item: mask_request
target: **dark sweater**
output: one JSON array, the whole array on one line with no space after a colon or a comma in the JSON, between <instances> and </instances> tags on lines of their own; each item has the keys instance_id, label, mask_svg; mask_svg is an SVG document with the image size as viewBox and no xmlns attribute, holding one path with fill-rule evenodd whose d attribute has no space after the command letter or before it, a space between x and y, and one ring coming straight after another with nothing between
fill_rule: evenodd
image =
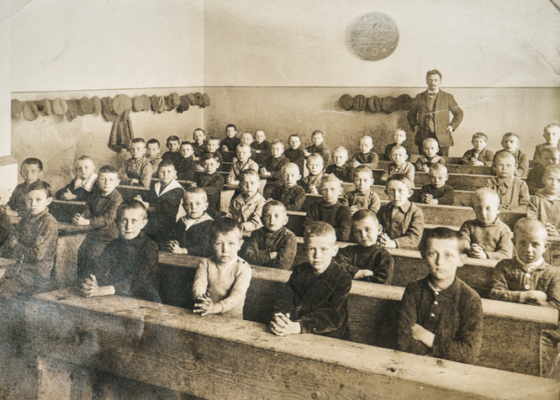
<instances>
[{"instance_id":1,"label":"dark sweater","mask_svg":"<svg viewBox=\"0 0 560 400\"><path fill-rule=\"evenodd\" d=\"M175 152L171 152L169 151L165 153L161 156L162 161L169 160L174 163L174 164L177 170L178 169L180 162L181 158L182 159L181 155L179 151Z\"/></svg>"},{"instance_id":2,"label":"dark sweater","mask_svg":"<svg viewBox=\"0 0 560 400\"><path fill-rule=\"evenodd\" d=\"M198 187L206 191L209 205L209 210L214 211L220 210L219 209L221 192L225 183L225 179L223 175L218 172L209 175L205 172L200 172L195 175L195 182Z\"/></svg>"},{"instance_id":3,"label":"dark sweater","mask_svg":"<svg viewBox=\"0 0 560 400\"><path fill-rule=\"evenodd\" d=\"M292 211L299 211L303 205L306 199L306 195L304 190L301 186L297 185L287 188L286 185L282 185L275 187L271 194L271 198L278 201L282 202L285 206L287 210Z\"/></svg>"},{"instance_id":4,"label":"dark sweater","mask_svg":"<svg viewBox=\"0 0 560 400\"><path fill-rule=\"evenodd\" d=\"M276 158L272 156L268 156L263 163L264 168L272 175L266 178L267 180L267 186L276 186L282 183L282 174L281 170L283 166L287 165L290 161L282 154L280 157Z\"/></svg>"},{"instance_id":5,"label":"dark sweater","mask_svg":"<svg viewBox=\"0 0 560 400\"><path fill-rule=\"evenodd\" d=\"M284 155L286 157L290 160L290 162L295 164L299 166L300 173L303 177L305 158L305 154L302 148L294 149L290 148L285 150Z\"/></svg>"},{"instance_id":6,"label":"dark sweater","mask_svg":"<svg viewBox=\"0 0 560 400\"><path fill-rule=\"evenodd\" d=\"M25 201L26 193L27 189L30 184L24 182L17 185L11 195L9 200L7 204L12 211L16 211L20 213L26 211L27 207Z\"/></svg>"},{"instance_id":7,"label":"dark sweater","mask_svg":"<svg viewBox=\"0 0 560 400\"><path fill-rule=\"evenodd\" d=\"M352 182L353 176L353 167L346 163L342 166L339 166L332 164L327 167L325 171L326 174L333 174L339 179L344 182Z\"/></svg>"},{"instance_id":8,"label":"dark sweater","mask_svg":"<svg viewBox=\"0 0 560 400\"><path fill-rule=\"evenodd\" d=\"M0 208L0 248L6 240L7 240L10 235L13 228L10 217L8 216L4 210L4 209Z\"/></svg>"},{"instance_id":9,"label":"dark sweater","mask_svg":"<svg viewBox=\"0 0 560 400\"><path fill-rule=\"evenodd\" d=\"M251 144L251 148L255 151L252 152L252 157L259 165L263 165L265 159L271 155L271 146L269 142L265 140L262 143L254 142Z\"/></svg>"},{"instance_id":10,"label":"dark sweater","mask_svg":"<svg viewBox=\"0 0 560 400\"><path fill-rule=\"evenodd\" d=\"M180 247L187 249L189 255L200 257L208 257L212 256L214 252L212 244L210 240L211 234L211 228L213 220L208 220L192 225L187 231L186 226L186 217L182 217L175 225L175 234L174 239L179 242Z\"/></svg>"},{"instance_id":11,"label":"dark sweater","mask_svg":"<svg viewBox=\"0 0 560 400\"><path fill-rule=\"evenodd\" d=\"M175 224L176 218L184 193L184 189L176 181L172 181L169 185L177 186L161 194L166 188L159 188L159 196L155 188L160 186L160 182L152 182L149 192L143 192L142 197L144 201L148 202L152 210L148 212L148 223L144 231L146 235L157 243L161 243L169 239L169 231Z\"/></svg>"},{"instance_id":12,"label":"dark sweater","mask_svg":"<svg viewBox=\"0 0 560 400\"><path fill-rule=\"evenodd\" d=\"M360 152L361 153L357 153L351 158L350 162L352 165L354 161L358 161L360 164L368 166L372 170L377 168L379 159L378 155L372 151L369 151L371 152L365 154Z\"/></svg>"},{"instance_id":13,"label":"dark sweater","mask_svg":"<svg viewBox=\"0 0 560 400\"><path fill-rule=\"evenodd\" d=\"M368 270L373 271L374 275L366 277L363 280L375 283L390 285L392 280L394 265L394 260L387 250L381 246L376 244L369 247L365 247L357 245L341 248L335 258L338 263L346 268L353 278L359 270Z\"/></svg>"},{"instance_id":14,"label":"dark sweater","mask_svg":"<svg viewBox=\"0 0 560 400\"><path fill-rule=\"evenodd\" d=\"M541 164L535 164L530 170L528 174L526 182L529 190L530 195L535 195L538 190L544 188L545 186L542 180L544 175L545 169Z\"/></svg>"},{"instance_id":15,"label":"dark sweater","mask_svg":"<svg viewBox=\"0 0 560 400\"><path fill-rule=\"evenodd\" d=\"M398 213L405 214L401 225L393 220L393 210L394 206L390 203L381 206L377 214L380 223L383 227L383 232L388 234L389 237L396 242L398 248L407 249L417 249L424 231L424 219L422 210L412 203L408 202L402 207L399 207Z\"/></svg>"},{"instance_id":16,"label":"dark sweater","mask_svg":"<svg viewBox=\"0 0 560 400\"><path fill-rule=\"evenodd\" d=\"M454 189L449 185L445 185L439 189L432 184L422 186L420 193L420 200L422 201L426 194L432 195L433 199L437 199L439 205L454 205Z\"/></svg>"},{"instance_id":17,"label":"dark sweater","mask_svg":"<svg viewBox=\"0 0 560 400\"><path fill-rule=\"evenodd\" d=\"M178 162L177 173L177 179L184 181L193 181L197 170L197 162L195 161L193 156L186 158L180 157Z\"/></svg>"},{"instance_id":18,"label":"dark sweater","mask_svg":"<svg viewBox=\"0 0 560 400\"><path fill-rule=\"evenodd\" d=\"M320 145L312 145L306 148L307 152L312 154L317 153L321 155L324 161L324 165L327 166L330 164L331 158L331 153L329 149L326 145L322 144Z\"/></svg>"},{"instance_id":19,"label":"dark sweater","mask_svg":"<svg viewBox=\"0 0 560 400\"><path fill-rule=\"evenodd\" d=\"M260 265L272 268L291 270L293 265L297 250L297 242L296 237L291 231L284 227L275 232L270 232L264 227L252 232L250 239L246 239L241 251L241 257L250 264ZM278 252L277 256L273 261L270 257L270 252Z\"/></svg>"},{"instance_id":20,"label":"dark sweater","mask_svg":"<svg viewBox=\"0 0 560 400\"><path fill-rule=\"evenodd\" d=\"M323 221L329 223L336 230L337 241L347 242L351 231L351 213L349 207L338 203L331 206L325 206L322 201L321 202L317 202L310 206L304 222L304 229L311 223L317 221Z\"/></svg>"}]
</instances>

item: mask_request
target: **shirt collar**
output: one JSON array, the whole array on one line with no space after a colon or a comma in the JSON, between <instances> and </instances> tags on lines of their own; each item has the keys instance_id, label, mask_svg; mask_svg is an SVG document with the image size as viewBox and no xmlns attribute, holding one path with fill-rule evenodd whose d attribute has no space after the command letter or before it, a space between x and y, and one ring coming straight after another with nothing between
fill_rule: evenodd
<instances>
[{"instance_id":1,"label":"shirt collar","mask_svg":"<svg viewBox=\"0 0 560 400\"><path fill-rule=\"evenodd\" d=\"M26 216L24 217L28 220L32 220L30 221L36 220L47 214L49 211L48 206L44 211L36 215L32 215L30 212L26 211Z\"/></svg>"},{"instance_id":2,"label":"shirt collar","mask_svg":"<svg viewBox=\"0 0 560 400\"><path fill-rule=\"evenodd\" d=\"M90 177L85 180L80 179L82 178L77 177L75 180L74 186L74 190L75 190L81 187L85 189L86 191L90 192L98 176L97 174L93 173Z\"/></svg>"},{"instance_id":3,"label":"shirt collar","mask_svg":"<svg viewBox=\"0 0 560 400\"><path fill-rule=\"evenodd\" d=\"M182 217L181 220L185 225L185 231L186 231L193 226L201 223L206 221L213 220L213 218L211 217L205 212L200 218L196 219L191 219L186 216Z\"/></svg>"},{"instance_id":4,"label":"shirt collar","mask_svg":"<svg viewBox=\"0 0 560 400\"><path fill-rule=\"evenodd\" d=\"M495 183L499 185L503 184L504 185L507 187L508 187L512 186L514 179L513 175L512 177L504 178L495 177Z\"/></svg>"},{"instance_id":5,"label":"shirt collar","mask_svg":"<svg viewBox=\"0 0 560 400\"><path fill-rule=\"evenodd\" d=\"M407 200L402 206L396 207L398 208L404 213L407 213L410 209L412 205L411 205L410 201ZM392 205L392 208L395 208L395 206Z\"/></svg>"},{"instance_id":6,"label":"shirt collar","mask_svg":"<svg viewBox=\"0 0 560 400\"><path fill-rule=\"evenodd\" d=\"M440 89L436 90L438 91L433 92L428 89L427 91L428 95L428 96L437 95L439 93Z\"/></svg>"},{"instance_id":7,"label":"shirt collar","mask_svg":"<svg viewBox=\"0 0 560 400\"><path fill-rule=\"evenodd\" d=\"M458 280L456 276L453 282L448 288L441 290L437 290L432 280L432 276L427 276L426 279L425 283L428 288L436 295L444 296L445 297L451 297L458 289Z\"/></svg>"},{"instance_id":8,"label":"shirt collar","mask_svg":"<svg viewBox=\"0 0 560 400\"><path fill-rule=\"evenodd\" d=\"M179 188L184 189L181 184L180 184L174 179L160 192L162 185L162 183L158 181L154 186L154 189L157 196L160 197L164 194L174 189Z\"/></svg>"},{"instance_id":9,"label":"shirt collar","mask_svg":"<svg viewBox=\"0 0 560 400\"><path fill-rule=\"evenodd\" d=\"M516 256L516 259L518 263L520 263L524 271L528 272L532 270L538 270L543 269L545 268L545 264L544 259L542 256L536 261L532 263L524 263L524 262L520 260L518 256Z\"/></svg>"}]
</instances>

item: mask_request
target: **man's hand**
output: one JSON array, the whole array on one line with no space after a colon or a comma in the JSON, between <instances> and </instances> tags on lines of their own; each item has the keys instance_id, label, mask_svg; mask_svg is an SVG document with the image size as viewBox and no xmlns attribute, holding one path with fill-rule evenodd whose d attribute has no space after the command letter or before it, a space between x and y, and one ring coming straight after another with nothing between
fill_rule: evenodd
<instances>
[{"instance_id":1,"label":"man's hand","mask_svg":"<svg viewBox=\"0 0 560 400\"><path fill-rule=\"evenodd\" d=\"M547 294L541 291L537 290L528 290L530 291L522 292L520 296L520 302L525 303L539 305L546 303L547 299Z\"/></svg>"},{"instance_id":2,"label":"man's hand","mask_svg":"<svg viewBox=\"0 0 560 400\"><path fill-rule=\"evenodd\" d=\"M71 192L68 188L67 190L62 196L64 200L73 200L77 198L77 196L71 193Z\"/></svg>"},{"instance_id":3,"label":"man's hand","mask_svg":"<svg viewBox=\"0 0 560 400\"><path fill-rule=\"evenodd\" d=\"M412 329L412 333L413 339L414 339L423 343L430 348L432 349L435 336L435 335L418 324L414 324L411 329Z\"/></svg>"},{"instance_id":4,"label":"man's hand","mask_svg":"<svg viewBox=\"0 0 560 400\"><path fill-rule=\"evenodd\" d=\"M166 244L165 249L175 254L188 254L188 252L186 248L181 248L179 242L175 240L171 240Z\"/></svg>"},{"instance_id":5,"label":"man's hand","mask_svg":"<svg viewBox=\"0 0 560 400\"><path fill-rule=\"evenodd\" d=\"M486 259L489 257L488 256L481 246L476 243L472 243L474 244L471 244L471 250L468 255L472 258L482 259Z\"/></svg>"},{"instance_id":6,"label":"man's hand","mask_svg":"<svg viewBox=\"0 0 560 400\"><path fill-rule=\"evenodd\" d=\"M446 130L446 131L448 134L452 134L454 132L454 128L453 130L452 126L448 126Z\"/></svg>"},{"instance_id":7,"label":"man's hand","mask_svg":"<svg viewBox=\"0 0 560 400\"><path fill-rule=\"evenodd\" d=\"M383 246L387 248L397 248L397 246L396 242L389 237L386 233L381 233L383 234L379 235L379 243Z\"/></svg>"},{"instance_id":8,"label":"man's hand","mask_svg":"<svg viewBox=\"0 0 560 400\"><path fill-rule=\"evenodd\" d=\"M370 276L374 276L373 271L365 269L361 269L355 274L353 279L357 279L356 280L364 278Z\"/></svg>"},{"instance_id":9,"label":"man's hand","mask_svg":"<svg viewBox=\"0 0 560 400\"><path fill-rule=\"evenodd\" d=\"M202 303L196 303L195 306L194 313L200 313L202 317L210 314L215 314L223 312L223 306L216 304L215 305L209 296L205 295L202 297L197 297L197 300L202 300Z\"/></svg>"},{"instance_id":10,"label":"man's hand","mask_svg":"<svg viewBox=\"0 0 560 400\"><path fill-rule=\"evenodd\" d=\"M297 334L301 333L301 326L299 322L294 322L289 319L290 315L289 313L285 314L281 313L276 313L273 319L270 323L270 327L272 332L276 335L282 337L286 335Z\"/></svg>"},{"instance_id":11,"label":"man's hand","mask_svg":"<svg viewBox=\"0 0 560 400\"><path fill-rule=\"evenodd\" d=\"M85 226L90 225L90 221L89 219L85 219L82 215L78 213L73 218L72 222L76 225Z\"/></svg>"}]
</instances>

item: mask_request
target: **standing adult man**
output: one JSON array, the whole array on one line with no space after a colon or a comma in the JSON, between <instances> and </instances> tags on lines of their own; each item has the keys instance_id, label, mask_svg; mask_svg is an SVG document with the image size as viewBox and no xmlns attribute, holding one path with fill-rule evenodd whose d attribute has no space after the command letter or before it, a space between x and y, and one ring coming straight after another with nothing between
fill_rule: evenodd
<instances>
[{"instance_id":1,"label":"standing adult man","mask_svg":"<svg viewBox=\"0 0 560 400\"><path fill-rule=\"evenodd\" d=\"M452 135L460 124L463 118L463 112L452 95L440 89L442 78L441 73L437 70L431 70L426 73L427 90L417 95L413 102L407 117L411 128L415 133L415 143L419 149L419 153L422 154L422 144L424 139L429 138L434 138L438 140L441 156L448 156L449 152L449 147L454 144ZM454 117L450 121L450 112Z\"/></svg>"}]
</instances>

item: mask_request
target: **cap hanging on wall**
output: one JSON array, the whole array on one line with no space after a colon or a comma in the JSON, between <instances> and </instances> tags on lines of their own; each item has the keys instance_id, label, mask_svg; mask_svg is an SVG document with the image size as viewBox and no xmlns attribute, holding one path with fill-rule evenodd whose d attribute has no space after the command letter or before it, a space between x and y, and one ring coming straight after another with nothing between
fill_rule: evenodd
<instances>
[{"instance_id":1,"label":"cap hanging on wall","mask_svg":"<svg viewBox=\"0 0 560 400\"><path fill-rule=\"evenodd\" d=\"M78 113L80 116L92 114L93 109L93 105L91 101L88 97L84 97L78 101Z\"/></svg>"},{"instance_id":2,"label":"cap hanging on wall","mask_svg":"<svg viewBox=\"0 0 560 400\"><path fill-rule=\"evenodd\" d=\"M190 106L190 102L188 97L187 95L183 95L180 99L180 104L177 108L177 112L182 113L188 110Z\"/></svg>"},{"instance_id":3,"label":"cap hanging on wall","mask_svg":"<svg viewBox=\"0 0 560 400\"><path fill-rule=\"evenodd\" d=\"M52 110L50 101L47 99L43 99L35 103L36 104L38 109L44 116L48 116L52 115Z\"/></svg>"},{"instance_id":4,"label":"cap hanging on wall","mask_svg":"<svg viewBox=\"0 0 560 400\"><path fill-rule=\"evenodd\" d=\"M351 109L353 105L353 98L349 94L345 94L341 96L339 100L339 107L347 111Z\"/></svg>"},{"instance_id":5,"label":"cap hanging on wall","mask_svg":"<svg viewBox=\"0 0 560 400\"><path fill-rule=\"evenodd\" d=\"M72 122L78 115L78 101L73 99L68 101L68 109L66 113L66 119L67 117L68 122Z\"/></svg>"},{"instance_id":6,"label":"cap hanging on wall","mask_svg":"<svg viewBox=\"0 0 560 400\"><path fill-rule=\"evenodd\" d=\"M202 96L201 101L201 107L204 108L209 106L210 104L210 98L208 94L204 93Z\"/></svg>"},{"instance_id":7,"label":"cap hanging on wall","mask_svg":"<svg viewBox=\"0 0 560 400\"><path fill-rule=\"evenodd\" d=\"M364 95L358 95L354 97L353 102L353 109L357 111L363 111L365 108L367 101Z\"/></svg>"},{"instance_id":8,"label":"cap hanging on wall","mask_svg":"<svg viewBox=\"0 0 560 400\"><path fill-rule=\"evenodd\" d=\"M379 97L377 96L371 96L367 101L367 106L370 111L370 112L375 113L382 111L381 108L381 102Z\"/></svg>"},{"instance_id":9,"label":"cap hanging on wall","mask_svg":"<svg viewBox=\"0 0 560 400\"><path fill-rule=\"evenodd\" d=\"M101 112L103 116L107 122L112 122L116 121L117 117L113 110L113 99L110 97L105 97L101 99L102 112L101 110Z\"/></svg>"},{"instance_id":10,"label":"cap hanging on wall","mask_svg":"<svg viewBox=\"0 0 560 400\"><path fill-rule=\"evenodd\" d=\"M23 111L24 118L28 121L33 121L37 119L39 114L38 108L37 107L34 102L30 101L26 101L24 104Z\"/></svg>"},{"instance_id":11,"label":"cap hanging on wall","mask_svg":"<svg viewBox=\"0 0 560 400\"><path fill-rule=\"evenodd\" d=\"M166 109L165 100L163 96L157 96L155 95L151 97L151 107L153 111L160 113L164 112Z\"/></svg>"},{"instance_id":12,"label":"cap hanging on wall","mask_svg":"<svg viewBox=\"0 0 560 400\"><path fill-rule=\"evenodd\" d=\"M126 111L131 109L132 107L132 101L129 96L128 96L124 94L119 94L114 98L113 103L113 110L115 114L120 115L124 113Z\"/></svg>"},{"instance_id":13,"label":"cap hanging on wall","mask_svg":"<svg viewBox=\"0 0 560 400\"><path fill-rule=\"evenodd\" d=\"M15 119L19 117L22 111L22 104L20 101L16 99L12 99L11 102L11 115L13 119Z\"/></svg>"},{"instance_id":14,"label":"cap hanging on wall","mask_svg":"<svg viewBox=\"0 0 560 400\"><path fill-rule=\"evenodd\" d=\"M386 113L391 113L397 110L397 103L396 99L390 96L383 98L381 105L382 110Z\"/></svg>"},{"instance_id":15,"label":"cap hanging on wall","mask_svg":"<svg viewBox=\"0 0 560 400\"><path fill-rule=\"evenodd\" d=\"M92 108L92 114L97 115L99 115L101 112L101 101L99 97L97 96L95 96L91 98Z\"/></svg>"},{"instance_id":16,"label":"cap hanging on wall","mask_svg":"<svg viewBox=\"0 0 560 400\"><path fill-rule=\"evenodd\" d=\"M64 116L68 109L68 105L66 101L59 98L55 98L52 102L52 109L55 115Z\"/></svg>"}]
</instances>

